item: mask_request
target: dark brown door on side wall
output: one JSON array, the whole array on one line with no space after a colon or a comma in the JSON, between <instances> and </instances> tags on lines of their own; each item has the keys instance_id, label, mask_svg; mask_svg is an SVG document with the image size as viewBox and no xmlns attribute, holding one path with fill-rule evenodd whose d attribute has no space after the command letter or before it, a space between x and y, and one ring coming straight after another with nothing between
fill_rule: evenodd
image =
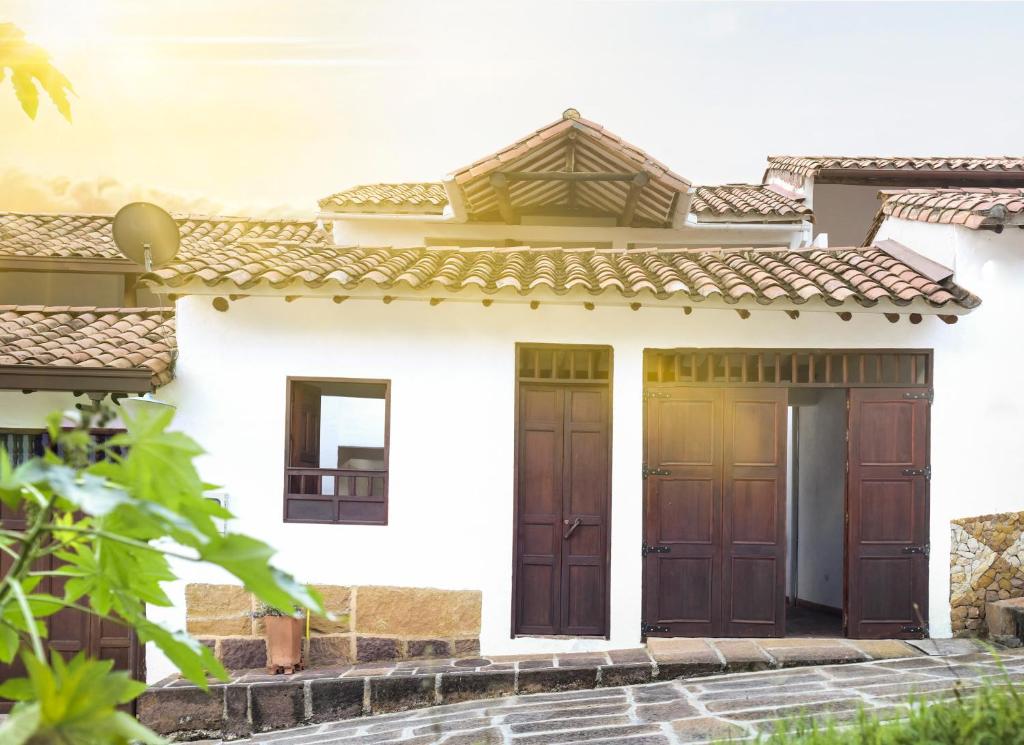
<instances>
[{"instance_id":1,"label":"dark brown door on side wall","mask_svg":"<svg viewBox=\"0 0 1024 745\"><path fill-rule=\"evenodd\" d=\"M928 567L928 474L929 402L920 389L850 389L849 438L847 586L847 635L856 638L920 638L927 635Z\"/></svg>"},{"instance_id":2,"label":"dark brown door on side wall","mask_svg":"<svg viewBox=\"0 0 1024 745\"><path fill-rule=\"evenodd\" d=\"M786 414L785 389L741 389L683 386L657 386L648 400L644 534L644 622L647 636L771 637L784 635Z\"/></svg>"},{"instance_id":3,"label":"dark brown door on side wall","mask_svg":"<svg viewBox=\"0 0 1024 745\"><path fill-rule=\"evenodd\" d=\"M515 540L516 588L513 631L517 634L598 636L607 635L607 565L609 498L609 393L606 387L530 384L521 384L519 394L516 532Z\"/></svg>"}]
</instances>

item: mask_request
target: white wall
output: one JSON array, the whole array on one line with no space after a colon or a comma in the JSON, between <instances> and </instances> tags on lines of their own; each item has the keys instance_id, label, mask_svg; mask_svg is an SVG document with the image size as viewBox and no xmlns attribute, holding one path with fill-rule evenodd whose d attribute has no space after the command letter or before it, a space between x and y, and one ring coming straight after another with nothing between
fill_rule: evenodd
<instances>
[{"instance_id":1,"label":"white wall","mask_svg":"<svg viewBox=\"0 0 1024 745\"><path fill-rule=\"evenodd\" d=\"M843 557L844 535L846 435L846 391L841 389L820 390L816 404L799 406L798 506L799 514L799 529L797 555L798 599L835 608L843 608Z\"/></svg>"}]
</instances>

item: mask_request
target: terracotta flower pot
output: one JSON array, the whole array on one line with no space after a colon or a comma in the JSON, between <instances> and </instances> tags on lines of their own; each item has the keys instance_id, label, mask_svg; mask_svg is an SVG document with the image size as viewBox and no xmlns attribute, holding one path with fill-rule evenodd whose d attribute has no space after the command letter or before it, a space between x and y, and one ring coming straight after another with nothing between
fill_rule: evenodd
<instances>
[{"instance_id":1,"label":"terracotta flower pot","mask_svg":"<svg viewBox=\"0 0 1024 745\"><path fill-rule=\"evenodd\" d=\"M302 668L301 654L302 648L302 623L300 619L288 616L266 616L264 620L265 626L267 653L267 666L268 672L275 674L279 672L289 674Z\"/></svg>"}]
</instances>

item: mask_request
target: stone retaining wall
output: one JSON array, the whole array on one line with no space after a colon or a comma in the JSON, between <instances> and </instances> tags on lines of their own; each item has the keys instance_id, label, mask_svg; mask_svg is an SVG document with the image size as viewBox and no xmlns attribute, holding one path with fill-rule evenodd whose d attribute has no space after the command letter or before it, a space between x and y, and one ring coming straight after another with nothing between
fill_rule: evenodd
<instances>
[{"instance_id":1,"label":"stone retaining wall","mask_svg":"<svg viewBox=\"0 0 1024 745\"><path fill-rule=\"evenodd\" d=\"M1024 530L1024 512L1012 512L954 520L951 525L952 535L950 563L951 577L951 618L953 634L958 636L984 634L986 603L1024 596L1024 572L1021 567L1024 556L1024 542L1021 537Z\"/></svg>"},{"instance_id":2,"label":"stone retaining wall","mask_svg":"<svg viewBox=\"0 0 1024 745\"><path fill-rule=\"evenodd\" d=\"M401 587L315 585L333 618L311 616L308 664L313 667L346 663L429 657L468 656L478 654L481 611L481 593L477 591L459 591ZM216 655L228 669L238 670L263 667L267 664L263 620L252 616L258 604L249 592L236 585L191 584L186 587L187 631L214 649Z\"/></svg>"}]
</instances>

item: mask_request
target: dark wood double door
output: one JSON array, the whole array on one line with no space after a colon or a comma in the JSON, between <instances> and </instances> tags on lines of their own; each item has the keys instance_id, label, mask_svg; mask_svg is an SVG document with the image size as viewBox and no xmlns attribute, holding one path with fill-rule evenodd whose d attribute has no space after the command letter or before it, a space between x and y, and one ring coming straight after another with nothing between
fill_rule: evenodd
<instances>
[{"instance_id":1,"label":"dark wood double door","mask_svg":"<svg viewBox=\"0 0 1024 745\"><path fill-rule=\"evenodd\" d=\"M609 388L603 385L522 384L519 388L517 434L516 517L513 634L534 635L606 636L608 632L608 535L610 494L609 463Z\"/></svg>"},{"instance_id":2,"label":"dark wood double door","mask_svg":"<svg viewBox=\"0 0 1024 745\"><path fill-rule=\"evenodd\" d=\"M644 522L644 630L650 636L771 637L785 635L787 393L786 388L685 386L660 386L648 392ZM917 638L926 635L928 497L928 402L920 389L849 389L845 610L847 636L858 638Z\"/></svg>"}]
</instances>

